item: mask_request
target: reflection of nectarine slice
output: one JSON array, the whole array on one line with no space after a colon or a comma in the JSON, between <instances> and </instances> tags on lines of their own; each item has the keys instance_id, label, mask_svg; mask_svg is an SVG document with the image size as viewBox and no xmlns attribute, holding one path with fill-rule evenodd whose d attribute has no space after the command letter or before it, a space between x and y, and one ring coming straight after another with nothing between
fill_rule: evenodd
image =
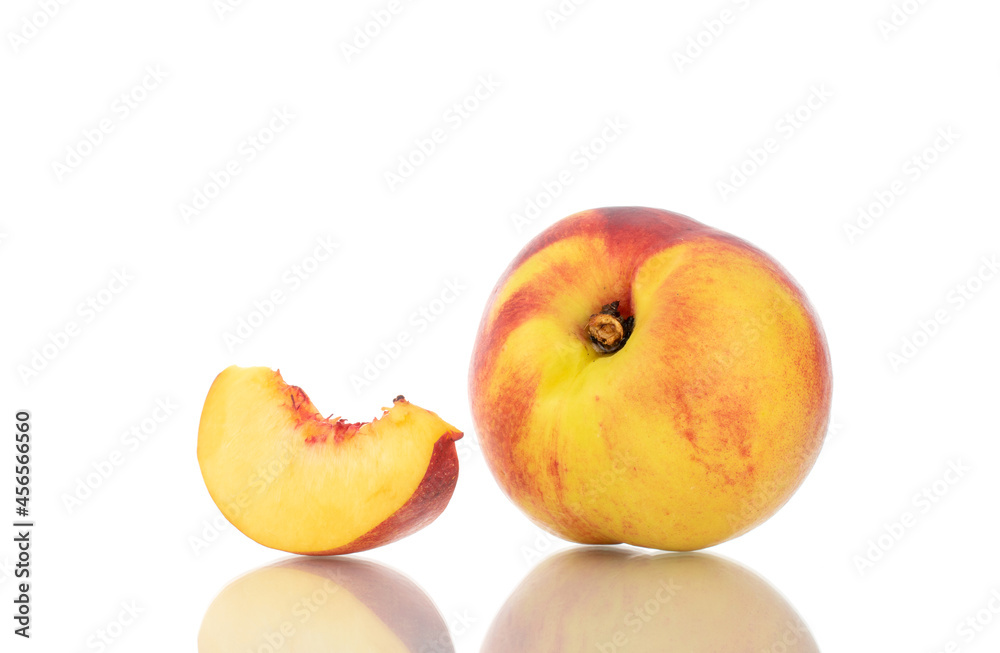
<instances>
[{"instance_id":1,"label":"reflection of nectarine slice","mask_svg":"<svg viewBox=\"0 0 1000 653\"><path fill-rule=\"evenodd\" d=\"M254 651L294 651L414 653L453 653L454 647L445 622L430 598L414 583L397 572L372 562L349 558L327 559L297 558L261 568L234 581L222 590L206 612L198 637L199 653Z\"/></svg>"},{"instance_id":2,"label":"reflection of nectarine slice","mask_svg":"<svg viewBox=\"0 0 1000 653\"><path fill-rule=\"evenodd\" d=\"M369 423L349 423L339 418L324 418L300 388L286 384L279 373L264 367L244 368L230 366L217 377L206 398L199 429L198 458L208 491L227 519L249 537L266 546L290 552L315 555L348 553L373 548L404 537L429 524L445 509L457 482L458 462L454 442L463 434L433 413L413 405L400 396L382 416Z\"/></svg>"}]
</instances>

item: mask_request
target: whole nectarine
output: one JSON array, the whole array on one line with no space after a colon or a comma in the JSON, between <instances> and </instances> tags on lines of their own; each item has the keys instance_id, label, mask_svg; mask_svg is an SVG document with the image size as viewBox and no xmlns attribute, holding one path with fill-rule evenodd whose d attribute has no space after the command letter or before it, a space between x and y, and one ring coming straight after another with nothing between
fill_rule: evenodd
<instances>
[{"instance_id":1,"label":"whole nectarine","mask_svg":"<svg viewBox=\"0 0 1000 653\"><path fill-rule=\"evenodd\" d=\"M583 212L562 220L532 240L508 267L489 298L477 336L470 371L470 399L478 435L487 463L507 495L539 525L563 538L582 543L625 543L670 550L696 550L736 537L766 520L794 493L814 463L825 434L831 399L831 368L826 342L818 319L800 287L777 262L747 242L674 213L646 208L610 208Z\"/></svg>"}]
</instances>

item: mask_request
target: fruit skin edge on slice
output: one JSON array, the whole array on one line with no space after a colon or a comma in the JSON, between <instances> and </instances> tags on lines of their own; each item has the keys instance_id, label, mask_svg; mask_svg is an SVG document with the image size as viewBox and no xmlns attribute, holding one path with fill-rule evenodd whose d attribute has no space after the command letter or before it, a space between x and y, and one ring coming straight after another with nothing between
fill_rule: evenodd
<instances>
[{"instance_id":1,"label":"fruit skin edge on slice","mask_svg":"<svg viewBox=\"0 0 1000 653\"><path fill-rule=\"evenodd\" d=\"M458 479L458 458L455 444L464 434L434 414L407 401L401 394L380 416L367 423L350 423L339 417L324 418L301 388L286 384L279 373L266 367L229 367L217 376L207 395L200 420L197 451L200 468L208 491L225 517L241 532L264 546L292 553L321 556L351 553L370 549L398 540L432 523L447 506Z\"/></svg>"}]
</instances>

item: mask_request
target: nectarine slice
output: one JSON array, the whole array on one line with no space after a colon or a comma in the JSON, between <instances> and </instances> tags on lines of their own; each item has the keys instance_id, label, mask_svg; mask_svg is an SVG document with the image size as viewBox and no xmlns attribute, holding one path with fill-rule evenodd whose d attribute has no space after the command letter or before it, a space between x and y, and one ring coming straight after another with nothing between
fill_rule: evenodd
<instances>
[{"instance_id":1,"label":"nectarine slice","mask_svg":"<svg viewBox=\"0 0 1000 653\"><path fill-rule=\"evenodd\" d=\"M445 508L457 483L458 463L454 442L463 434L432 412L417 407L399 396L382 416L367 423L351 423L339 418L324 418L300 387L286 385L279 372L264 367L242 368L231 365L216 378L206 398L199 427L198 458L208 491L226 518L247 536L265 546L293 553L327 555L357 552L395 541L431 523Z\"/></svg>"}]
</instances>

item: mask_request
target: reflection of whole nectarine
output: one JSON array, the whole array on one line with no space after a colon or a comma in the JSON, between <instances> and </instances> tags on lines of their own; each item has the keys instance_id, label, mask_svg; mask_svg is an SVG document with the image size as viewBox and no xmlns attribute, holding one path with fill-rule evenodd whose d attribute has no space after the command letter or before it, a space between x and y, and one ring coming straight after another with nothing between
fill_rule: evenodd
<instances>
[{"instance_id":1,"label":"reflection of whole nectarine","mask_svg":"<svg viewBox=\"0 0 1000 653\"><path fill-rule=\"evenodd\" d=\"M576 653L584 651L597 653L734 652L782 651L786 653L815 653L819 650L808 628L790 604L762 578L738 564L704 553L663 554L651 556L598 548L576 548L543 561L514 592L493 621L481 653Z\"/></svg>"},{"instance_id":2,"label":"reflection of whole nectarine","mask_svg":"<svg viewBox=\"0 0 1000 653\"><path fill-rule=\"evenodd\" d=\"M561 221L535 238L513 261L493 291L480 326L470 372L470 397L477 431L486 460L506 494L538 524L563 538L584 543L626 543L664 549L693 551L745 533L771 516L802 482L817 457L829 418L831 375L827 346L818 320L801 289L776 261L746 242L674 213L644 208L613 208L583 212Z\"/></svg>"}]
</instances>

